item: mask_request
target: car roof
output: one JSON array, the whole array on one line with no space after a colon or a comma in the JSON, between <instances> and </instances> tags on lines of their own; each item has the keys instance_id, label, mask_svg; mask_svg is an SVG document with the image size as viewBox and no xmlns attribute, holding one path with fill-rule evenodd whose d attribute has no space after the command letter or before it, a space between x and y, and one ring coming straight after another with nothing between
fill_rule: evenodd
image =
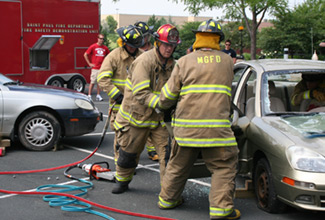
<instances>
[{"instance_id":1,"label":"car roof","mask_svg":"<svg viewBox=\"0 0 325 220\"><path fill-rule=\"evenodd\" d=\"M302 70L324 70L325 73L325 63L324 61L320 61L301 59L259 59L261 60L256 60L242 61L240 62L235 64L235 68L237 66L245 65L249 65L257 69L263 68L264 72L265 72L281 70L295 70L293 69Z\"/></svg>"}]
</instances>

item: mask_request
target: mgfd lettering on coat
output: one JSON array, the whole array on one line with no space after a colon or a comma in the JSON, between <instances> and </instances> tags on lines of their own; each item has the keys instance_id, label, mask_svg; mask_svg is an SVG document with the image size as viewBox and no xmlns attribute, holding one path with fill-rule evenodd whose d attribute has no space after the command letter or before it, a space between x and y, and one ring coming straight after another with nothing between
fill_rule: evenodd
<instances>
[{"instance_id":1,"label":"mgfd lettering on coat","mask_svg":"<svg viewBox=\"0 0 325 220\"><path fill-rule=\"evenodd\" d=\"M221 61L221 57L218 55L211 55L209 56L197 57L197 63L199 64L203 63L201 64L206 63L204 64L211 63L215 63L213 62L220 63Z\"/></svg>"}]
</instances>

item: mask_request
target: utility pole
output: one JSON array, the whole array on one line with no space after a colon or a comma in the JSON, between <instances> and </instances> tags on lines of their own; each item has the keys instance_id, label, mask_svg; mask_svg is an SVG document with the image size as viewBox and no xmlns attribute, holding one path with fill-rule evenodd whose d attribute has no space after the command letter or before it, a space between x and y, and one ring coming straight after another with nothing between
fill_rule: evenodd
<instances>
[{"instance_id":1,"label":"utility pole","mask_svg":"<svg viewBox=\"0 0 325 220\"><path fill-rule=\"evenodd\" d=\"M311 55L313 55L313 49L314 51L313 46L313 29L311 26Z\"/></svg>"}]
</instances>

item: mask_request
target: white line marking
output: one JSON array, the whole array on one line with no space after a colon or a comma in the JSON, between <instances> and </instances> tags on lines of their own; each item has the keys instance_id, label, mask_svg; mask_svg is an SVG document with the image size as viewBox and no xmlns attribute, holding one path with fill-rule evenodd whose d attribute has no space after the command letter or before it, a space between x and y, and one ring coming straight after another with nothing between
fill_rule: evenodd
<instances>
[{"instance_id":1,"label":"white line marking","mask_svg":"<svg viewBox=\"0 0 325 220\"><path fill-rule=\"evenodd\" d=\"M84 136L99 136L103 134L101 133L92 133L83 135ZM106 132L106 134L111 135L111 134L115 134L115 132Z\"/></svg>"},{"instance_id":2,"label":"white line marking","mask_svg":"<svg viewBox=\"0 0 325 220\"><path fill-rule=\"evenodd\" d=\"M158 164L152 164L146 165L138 164L138 168L136 169L141 169L141 168L160 173L159 167L158 169L152 167L156 167L160 165ZM208 183L194 179L188 179L188 181L204 186L211 187L211 185L212 184ZM92 151L87 150L80 148L76 148L78 147L63 145L68 148L69 148L82 152L90 154ZM114 161L114 157L108 156L104 154L95 152L95 155L98 156L109 159L113 161ZM18 195L16 194L10 194L6 195L0 196L0 199L4 199L10 197ZM79 181L74 180L72 181L65 182L61 183L56 184L58 185L65 185L77 182ZM32 189L24 191L22 192L31 192L36 191L36 187L35 189ZM83 179L89 179L89 177L85 178Z\"/></svg>"},{"instance_id":3,"label":"white line marking","mask_svg":"<svg viewBox=\"0 0 325 220\"><path fill-rule=\"evenodd\" d=\"M64 147L66 147L79 151L84 152L90 154L93 152L91 151L80 148L74 147L75 146L64 145ZM104 154L100 153L97 153L97 151L94 155L110 159L114 161L114 157L108 156Z\"/></svg>"},{"instance_id":4,"label":"white line marking","mask_svg":"<svg viewBox=\"0 0 325 220\"><path fill-rule=\"evenodd\" d=\"M136 169L140 169L141 168L157 172L159 173L160 172L159 169L152 168L152 166L157 166L156 164L152 165L153 164L147 165L138 164L138 168ZM188 181L205 186L211 187L211 185L212 184L201 181L200 181L196 179L188 179ZM65 144L66 147L71 148L75 150L87 153L92 153L92 151L87 150L71 146L66 146ZM95 153L95 155L110 159L114 161L114 157L112 157L99 153Z\"/></svg>"},{"instance_id":5,"label":"white line marking","mask_svg":"<svg viewBox=\"0 0 325 220\"><path fill-rule=\"evenodd\" d=\"M65 185L78 182L79 181L73 180L71 181L66 182L55 184L56 185ZM0 199L2 199L18 195L19 194L9 194L1 196L0 195ZM23 192L34 192L36 191L36 187L35 189L33 189L22 191ZM87 178L81 178L84 180L89 180L89 177L85 177ZM48 188L43 188L43 189L47 189ZM47 187L49 188L51 187Z\"/></svg>"}]
</instances>

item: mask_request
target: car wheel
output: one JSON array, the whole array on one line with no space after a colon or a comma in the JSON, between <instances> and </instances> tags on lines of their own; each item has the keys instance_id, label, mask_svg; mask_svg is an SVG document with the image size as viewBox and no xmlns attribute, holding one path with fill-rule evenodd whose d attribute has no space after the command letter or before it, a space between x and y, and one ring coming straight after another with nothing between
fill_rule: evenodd
<instances>
[{"instance_id":1,"label":"car wheel","mask_svg":"<svg viewBox=\"0 0 325 220\"><path fill-rule=\"evenodd\" d=\"M28 149L37 151L48 150L54 147L54 145L58 143L60 137L61 129L60 125L57 119L51 114L47 112L43 111L39 111L37 112L33 112L26 115L22 120L19 125L18 132L18 136L21 143Z\"/></svg>"},{"instance_id":2,"label":"car wheel","mask_svg":"<svg viewBox=\"0 0 325 220\"><path fill-rule=\"evenodd\" d=\"M272 213L282 213L286 210L286 205L277 199L277 195L275 191L271 169L267 159L263 158L258 161L254 170L254 185L255 193L257 201L257 206L261 209L267 212Z\"/></svg>"},{"instance_id":3,"label":"car wheel","mask_svg":"<svg viewBox=\"0 0 325 220\"><path fill-rule=\"evenodd\" d=\"M60 77L54 77L48 81L47 85L59 87L64 87L64 80Z\"/></svg>"},{"instance_id":4,"label":"car wheel","mask_svg":"<svg viewBox=\"0 0 325 220\"><path fill-rule=\"evenodd\" d=\"M80 76L75 76L71 78L68 83L68 88L69 88L76 91L83 93L85 89L86 83L84 79Z\"/></svg>"}]
</instances>

